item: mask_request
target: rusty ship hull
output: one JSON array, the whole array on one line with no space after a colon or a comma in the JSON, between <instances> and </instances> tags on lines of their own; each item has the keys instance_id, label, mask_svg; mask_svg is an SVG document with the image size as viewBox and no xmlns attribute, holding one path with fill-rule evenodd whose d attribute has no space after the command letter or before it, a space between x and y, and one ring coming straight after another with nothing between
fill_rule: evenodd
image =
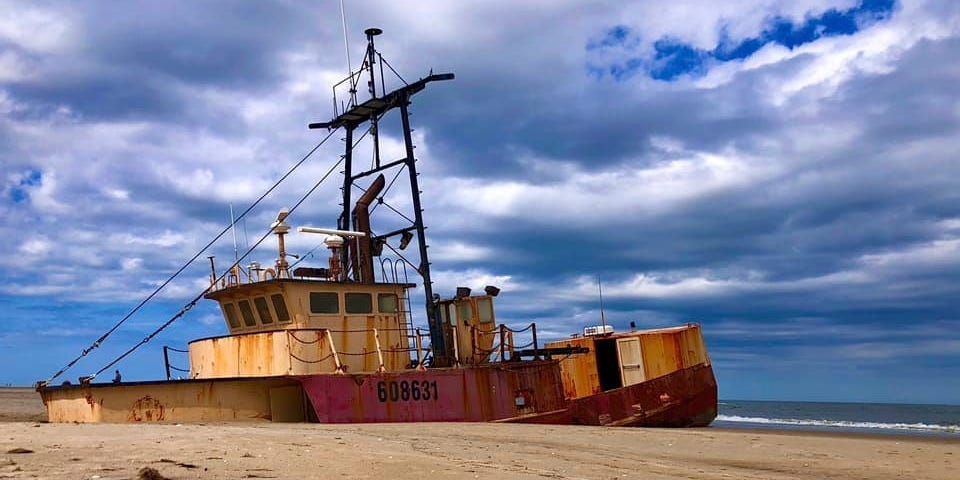
<instances>
[{"instance_id":1,"label":"rusty ship hull","mask_svg":"<svg viewBox=\"0 0 960 480\"><path fill-rule=\"evenodd\" d=\"M573 400L563 410L543 415L541 419L531 418L527 421L539 423L636 427L673 428L706 427L717 417L717 386L711 365L700 365L681 370L657 379Z\"/></svg>"},{"instance_id":2,"label":"rusty ship hull","mask_svg":"<svg viewBox=\"0 0 960 480\"><path fill-rule=\"evenodd\" d=\"M710 365L701 365L646 382L576 399L564 398L558 361L539 361L513 365L496 365L385 373L327 374L262 378L224 378L47 387L40 391L51 422L122 423L225 421L254 421L344 423L415 422L506 422L554 424L655 427L692 427L708 425L716 415L716 385Z\"/></svg>"},{"instance_id":3,"label":"rusty ship hull","mask_svg":"<svg viewBox=\"0 0 960 480\"><path fill-rule=\"evenodd\" d=\"M362 359L335 361L339 354L327 354L329 334L313 330L289 332L268 340L282 351L281 358L267 356L245 369L233 362L211 362L208 349L213 344L224 350L223 338L247 346L227 355L232 356L249 348L263 352L263 333L198 340L191 344L192 378L182 380L49 386L40 389L51 422L153 422L254 421L344 423L405 422L513 422L551 424L653 427L697 427L709 425L717 415L717 384L697 323L683 326L600 336L585 336L552 343L532 360L516 360L437 368L399 368L347 373L349 362L363 366ZM325 372L301 374L304 357L325 359L306 363L314 368L327 368ZM284 365L282 371L270 376L255 374L263 365ZM316 340L281 345L277 339L288 338L306 340L307 333L316 335ZM548 358L560 348L567 348L567 354ZM314 352L292 348L298 345L313 347Z\"/></svg>"}]
</instances>

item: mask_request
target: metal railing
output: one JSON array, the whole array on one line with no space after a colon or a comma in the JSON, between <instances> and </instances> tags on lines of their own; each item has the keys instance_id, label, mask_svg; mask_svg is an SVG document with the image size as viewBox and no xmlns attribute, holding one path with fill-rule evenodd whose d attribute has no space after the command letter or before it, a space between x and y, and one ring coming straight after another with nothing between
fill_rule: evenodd
<instances>
[{"instance_id":1,"label":"metal railing","mask_svg":"<svg viewBox=\"0 0 960 480\"><path fill-rule=\"evenodd\" d=\"M334 329L316 328L318 329L309 329L287 330L288 337L301 344L305 345L318 344L326 337L326 345L331 352L322 358L315 360L308 360L301 358L288 349L289 354L291 358L303 363L319 363L330 358L334 359L335 373L345 373L344 363L340 357L344 356L351 357L377 355L377 372L386 372L385 354L406 353L416 352L418 367L422 366L423 357L421 335L418 328L415 335L410 335L409 330L404 328ZM374 349L355 352L339 350L335 344L332 333L373 333ZM381 332L402 332L407 339L408 347L394 347L384 348L381 341ZM305 340L297 336L297 332L309 331L316 332L316 338L312 340ZM415 347L409 346L411 336L415 339Z\"/></svg>"},{"instance_id":2,"label":"metal railing","mask_svg":"<svg viewBox=\"0 0 960 480\"><path fill-rule=\"evenodd\" d=\"M532 323L521 329L513 329L502 323L494 328L485 330L468 325L471 330L473 349L473 355L483 357L492 362L517 361L521 358L513 354L518 350L524 350L532 347L534 360L540 359L536 327L536 323ZM490 349L478 348L480 335L497 334L497 340ZM516 345L514 341L514 334L520 334L530 331L531 341L521 345Z\"/></svg>"},{"instance_id":3,"label":"metal railing","mask_svg":"<svg viewBox=\"0 0 960 480\"><path fill-rule=\"evenodd\" d=\"M343 357L364 357L376 355L376 372L387 372L386 355L407 353L408 367L423 371L432 357L432 345L424 345L424 338L430 339L430 335L417 326L412 332L407 328L332 329L326 328L290 329L283 330L287 337L288 372L292 374L295 369L295 363L315 365L332 360L332 373L346 373L348 364ZM490 329L483 329L470 325L461 326L470 329L472 344L469 352L461 351L460 341L453 341L454 366L467 364L512 362L522 359L516 352L523 350L528 357L532 346L533 359L540 359L535 322L521 329L514 329L502 324ZM372 334L373 350L368 350L369 343L360 351L345 351L338 348L333 334L348 334L352 333ZM172 371L189 374L191 370L178 368L170 363L169 351L186 353L190 351L164 346L163 350L165 369L168 380L172 379ZM406 346L383 346L381 335L385 332L402 332L401 338L406 338ZM480 348L480 336L495 335L496 340L489 349ZM516 346L514 334L530 333L530 342ZM293 345L309 346L316 345L317 358L310 358L309 351L302 348L292 348ZM459 340L457 327L452 327L454 337ZM468 352L470 357L463 357Z\"/></svg>"},{"instance_id":4,"label":"metal railing","mask_svg":"<svg viewBox=\"0 0 960 480\"><path fill-rule=\"evenodd\" d=\"M189 351L175 348L164 345L163 348L163 353L166 377L167 381L172 379L171 370L188 374L190 374L190 369L182 369L174 366L170 364L169 355L168 351L172 351L180 353L185 353L189 354Z\"/></svg>"}]
</instances>

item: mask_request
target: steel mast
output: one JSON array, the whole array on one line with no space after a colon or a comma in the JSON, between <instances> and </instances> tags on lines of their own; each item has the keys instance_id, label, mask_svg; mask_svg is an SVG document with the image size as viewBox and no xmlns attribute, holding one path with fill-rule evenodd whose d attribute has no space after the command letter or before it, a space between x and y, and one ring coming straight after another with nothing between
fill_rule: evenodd
<instances>
[{"instance_id":1,"label":"steel mast","mask_svg":"<svg viewBox=\"0 0 960 480\"><path fill-rule=\"evenodd\" d=\"M362 75L362 69L369 69L368 90L371 98L359 104L353 98L343 111L329 122L311 123L308 128L315 129L321 128L332 129L343 127L347 133L344 157L344 179L342 189L343 210L338 220L338 229L350 230L351 215L351 188L356 180L390 169L406 167L408 171L414 214L412 225L368 240L372 242L383 241L392 236L416 234L421 264L413 267L422 278L425 297L425 305L433 352L433 366L450 366L451 354L447 351L433 294L421 199L408 109L412 96L424 89L429 82L455 79L453 73L433 74L385 94L385 85L380 86L382 95L378 97L374 65L380 64L381 84L383 77L383 59L375 49L374 38L383 32L378 28L368 28L365 32L368 42L364 64L360 71L350 74L349 79ZM405 150L405 157L384 164L380 159L379 138L379 123L384 114L396 108L399 110ZM368 123L374 147L374 166L368 170L354 171L352 151L354 135L354 130ZM352 264L346 255L357 255L357 247L342 251L342 264L347 266ZM341 281L349 281L345 274Z\"/></svg>"}]
</instances>

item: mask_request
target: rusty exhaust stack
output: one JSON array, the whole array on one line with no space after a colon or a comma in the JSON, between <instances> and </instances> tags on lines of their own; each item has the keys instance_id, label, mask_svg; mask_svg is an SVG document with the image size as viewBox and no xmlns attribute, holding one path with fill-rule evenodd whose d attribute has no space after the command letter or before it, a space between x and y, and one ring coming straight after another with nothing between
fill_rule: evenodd
<instances>
[{"instance_id":1,"label":"rusty exhaust stack","mask_svg":"<svg viewBox=\"0 0 960 480\"><path fill-rule=\"evenodd\" d=\"M380 173L367 190L358 200L352 212L354 231L366 233L364 237L355 238L354 242L350 242L350 254L354 275L354 280L361 283L374 283L374 272L373 259L371 253L371 237L369 213L369 206L385 186L385 177Z\"/></svg>"}]
</instances>

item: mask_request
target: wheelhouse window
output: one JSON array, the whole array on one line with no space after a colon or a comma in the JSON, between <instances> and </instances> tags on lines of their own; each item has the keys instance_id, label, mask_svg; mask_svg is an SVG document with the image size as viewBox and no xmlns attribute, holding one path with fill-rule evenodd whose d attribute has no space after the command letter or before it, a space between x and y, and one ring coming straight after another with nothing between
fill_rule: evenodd
<instances>
[{"instance_id":1,"label":"wheelhouse window","mask_svg":"<svg viewBox=\"0 0 960 480\"><path fill-rule=\"evenodd\" d=\"M372 295L368 293L345 293L345 309L347 314L367 314L372 313L373 309L372 300Z\"/></svg>"},{"instance_id":2,"label":"wheelhouse window","mask_svg":"<svg viewBox=\"0 0 960 480\"><path fill-rule=\"evenodd\" d=\"M274 294L270 296L276 313L278 322L283 323L291 321L290 316L285 304L284 300L283 295L279 294Z\"/></svg>"},{"instance_id":3,"label":"wheelhouse window","mask_svg":"<svg viewBox=\"0 0 960 480\"><path fill-rule=\"evenodd\" d=\"M492 300L489 298L478 298L477 301L478 319L480 323L489 323L493 321L493 315Z\"/></svg>"},{"instance_id":4,"label":"wheelhouse window","mask_svg":"<svg viewBox=\"0 0 960 480\"><path fill-rule=\"evenodd\" d=\"M257 325L253 312L248 300L241 300L239 303L240 310L245 327L253 327Z\"/></svg>"},{"instance_id":5,"label":"wheelhouse window","mask_svg":"<svg viewBox=\"0 0 960 480\"><path fill-rule=\"evenodd\" d=\"M267 303L265 297L254 297L254 306L255 306L261 322L263 324L269 324L273 322L273 320Z\"/></svg>"},{"instance_id":6,"label":"wheelhouse window","mask_svg":"<svg viewBox=\"0 0 960 480\"><path fill-rule=\"evenodd\" d=\"M468 299L460 302L459 301L457 306L459 319L465 323L469 323L473 318L473 311L471 303Z\"/></svg>"},{"instance_id":7,"label":"wheelhouse window","mask_svg":"<svg viewBox=\"0 0 960 480\"><path fill-rule=\"evenodd\" d=\"M395 294L389 294L380 293L378 296L378 311L381 313L396 313L398 310L398 296Z\"/></svg>"},{"instance_id":8,"label":"wheelhouse window","mask_svg":"<svg viewBox=\"0 0 960 480\"><path fill-rule=\"evenodd\" d=\"M228 323L230 329L237 329L241 327L234 304L230 303L225 303L227 304L222 304L222 308Z\"/></svg>"},{"instance_id":9,"label":"wheelhouse window","mask_svg":"<svg viewBox=\"0 0 960 480\"><path fill-rule=\"evenodd\" d=\"M449 314L449 321L452 326L457 326L457 314L456 307L454 303L450 303L447 305Z\"/></svg>"},{"instance_id":10,"label":"wheelhouse window","mask_svg":"<svg viewBox=\"0 0 960 480\"><path fill-rule=\"evenodd\" d=\"M310 292L310 305L311 313L326 314L335 314L339 313L339 295L335 292Z\"/></svg>"}]
</instances>

